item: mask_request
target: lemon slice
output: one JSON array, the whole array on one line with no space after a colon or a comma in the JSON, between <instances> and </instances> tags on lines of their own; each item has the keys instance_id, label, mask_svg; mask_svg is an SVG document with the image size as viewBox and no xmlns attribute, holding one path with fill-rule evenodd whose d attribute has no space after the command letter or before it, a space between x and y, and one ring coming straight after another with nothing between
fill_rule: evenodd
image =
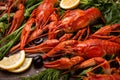
<instances>
[{"instance_id":1,"label":"lemon slice","mask_svg":"<svg viewBox=\"0 0 120 80\"><path fill-rule=\"evenodd\" d=\"M61 0L60 5L61 8L66 9L71 9L75 8L79 5L80 1L81 0Z\"/></svg>"},{"instance_id":2,"label":"lemon slice","mask_svg":"<svg viewBox=\"0 0 120 80\"><path fill-rule=\"evenodd\" d=\"M9 70L9 72L18 73L22 72L28 69L30 66L32 62L32 58L25 58L25 60L23 64L19 67L15 69Z\"/></svg>"},{"instance_id":3,"label":"lemon slice","mask_svg":"<svg viewBox=\"0 0 120 80\"><path fill-rule=\"evenodd\" d=\"M4 57L0 62L0 68L3 69L7 70L16 68L20 66L21 66L25 59L25 52L26 51L22 50L18 52L17 53L12 55L8 57Z\"/></svg>"}]
</instances>

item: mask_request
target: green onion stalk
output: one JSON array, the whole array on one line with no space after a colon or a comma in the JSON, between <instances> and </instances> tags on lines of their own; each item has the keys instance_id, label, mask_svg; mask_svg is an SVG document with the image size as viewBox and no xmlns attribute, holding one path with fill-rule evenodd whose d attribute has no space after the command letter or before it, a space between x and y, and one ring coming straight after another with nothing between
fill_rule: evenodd
<instances>
[{"instance_id":1,"label":"green onion stalk","mask_svg":"<svg viewBox=\"0 0 120 80\"><path fill-rule=\"evenodd\" d=\"M0 22L0 33L3 33L4 35L6 28L7 30L7 24L3 22Z\"/></svg>"},{"instance_id":2,"label":"green onion stalk","mask_svg":"<svg viewBox=\"0 0 120 80\"><path fill-rule=\"evenodd\" d=\"M8 17L8 14L6 13L1 17L0 18L0 22L5 21L7 21ZM11 19L14 15L14 13L10 13L10 17Z\"/></svg>"},{"instance_id":3,"label":"green onion stalk","mask_svg":"<svg viewBox=\"0 0 120 80\"><path fill-rule=\"evenodd\" d=\"M44 1L42 0L26 0L25 7L26 8L28 8L38 3Z\"/></svg>"},{"instance_id":4,"label":"green onion stalk","mask_svg":"<svg viewBox=\"0 0 120 80\"><path fill-rule=\"evenodd\" d=\"M37 6L41 4L41 2L38 3L33 6L31 6L31 7L26 9L24 14L25 18L29 17L31 13Z\"/></svg>"},{"instance_id":5,"label":"green onion stalk","mask_svg":"<svg viewBox=\"0 0 120 80\"><path fill-rule=\"evenodd\" d=\"M0 59L2 59L9 50L14 44L17 40L18 42L19 36L20 38L21 31L17 33L16 37L12 40L10 41L5 45L0 48Z\"/></svg>"}]
</instances>

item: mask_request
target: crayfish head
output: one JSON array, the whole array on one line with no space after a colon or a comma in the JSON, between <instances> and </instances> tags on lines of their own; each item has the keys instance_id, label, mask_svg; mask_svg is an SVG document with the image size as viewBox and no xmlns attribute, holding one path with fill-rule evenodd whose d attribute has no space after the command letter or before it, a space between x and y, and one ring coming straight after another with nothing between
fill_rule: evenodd
<instances>
[{"instance_id":1,"label":"crayfish head","mask_svg":"<svg viewBox=\"0 0 120 80\"><path fill-rule=\"evenodd\" d=\"M77 45L73 48L73 50L76 54L77 55L85 57L84 56L84 50L86 46L87 45L81 43Z\"/></svg>"},{"instance_id":2,"label":"crayfish head","mask_svg":"<svg viewBox=\"0 0 120 80\"><path fill-rule=\"evenodd\" d=\"M87 48L86 47L84 54L87 58L100 57L104 56L106 53L104 49L101 48L103 47L97 46L92 46Z\"/></svg>"}]
</instances>

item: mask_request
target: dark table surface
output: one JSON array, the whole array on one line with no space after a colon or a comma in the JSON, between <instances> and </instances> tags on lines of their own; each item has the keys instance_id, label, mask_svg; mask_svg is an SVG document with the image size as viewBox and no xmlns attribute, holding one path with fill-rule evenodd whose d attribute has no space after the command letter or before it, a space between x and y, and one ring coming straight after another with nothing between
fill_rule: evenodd
<instances>
[{"instance_id":1,"label":"dark table surface","mask_svg":"<svg viewBox=\"0 0 120 80\"><path fill-rule=\"evenodd\" d=\"M21 73L12 73L5 71L0 71L0 80L19 80L19 77L30 76L36 74L41 71L45 69L41 68L37 69L33 67L33 64L29 69Z\"/></svg>"},{"instance_id":2,"label":"dark table surface","mask_svg":"<svg viewBox=\"0 0 120 80\"><path fill-rule=\"evenodd\" d=\"M41 68L37 69L33 67L33 64L29 69L24 72L20 73L12 73L4 71L0 71L0 80L19 80L19 77L24 77L27 76L25 77L29 76L37 74L37 73L42 71L46 68ZM77 80L72 78L71 78L70 80Z\"/></svg>"}]
</instances>

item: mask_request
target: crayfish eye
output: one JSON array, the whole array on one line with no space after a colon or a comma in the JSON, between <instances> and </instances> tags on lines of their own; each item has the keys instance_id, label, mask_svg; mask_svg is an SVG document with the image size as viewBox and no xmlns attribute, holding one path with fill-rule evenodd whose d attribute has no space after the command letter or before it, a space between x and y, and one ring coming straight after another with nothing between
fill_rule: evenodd
<instances>
[{"instance_id":1,"label":"crayfish eye","mask_svg":"<svg viewBox=\"0 0 120 80\"><path fill-rule=\"evenodd\" d=\"M44 39L43 38L39 38L33 41L35 45L36 44L37 45L43 42Z\"/></svg>"}]
</instances>

